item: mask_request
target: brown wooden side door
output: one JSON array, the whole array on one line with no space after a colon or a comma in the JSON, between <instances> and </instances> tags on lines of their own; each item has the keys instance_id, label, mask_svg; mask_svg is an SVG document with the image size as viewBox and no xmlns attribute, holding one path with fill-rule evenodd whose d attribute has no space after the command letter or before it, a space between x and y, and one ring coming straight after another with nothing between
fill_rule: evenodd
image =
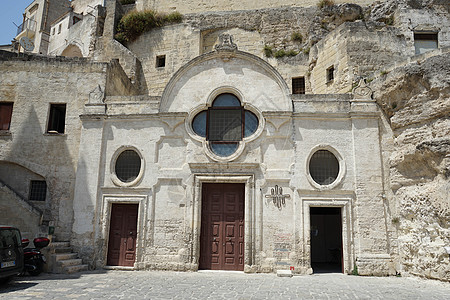
<instances>
[{"instance_id":1,"label":"brown wooden side door","mask_svg":"<svg viewBox=\"0 0 450 300\"><path fill-rule=\"evenodd\" d=\"M113 204L111 214L110 228L108 248L107 264L111 266L134 266L136 254L137 219L138 215L138 204Z\"/></svg>"},{"instance_id":2,"label":"brown wooden side door","mask_svg":"<svg viewBox=\"0 0 450 300\"><path fill-rule=\"evenodd\" d=\"M222 270L244 270L244 184L203 184L202 195L202 215L200 260L199 269Z\"/></svg>"}]
</instances>

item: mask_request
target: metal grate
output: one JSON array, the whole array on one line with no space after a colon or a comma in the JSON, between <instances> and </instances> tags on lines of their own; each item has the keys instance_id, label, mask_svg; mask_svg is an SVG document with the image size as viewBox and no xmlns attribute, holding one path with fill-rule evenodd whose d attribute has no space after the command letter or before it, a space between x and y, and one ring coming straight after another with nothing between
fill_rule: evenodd
<instances>
[{"instance_id":1,"label":"metal grate","mask_svg":"<svg viewBox=\"0 0 450 300\"><path fill-rule=\"evenodd\" d=\"M328 185L334 182L338 176L339 170L339 163L336 157L330 151L326 150L319 150L313 154L310 160L309 167L310 174L314 181L321 185Z\"/></svg>"},{"instance_id":2,"label":"metal grate","mask_svg":"<svg viewBox=\"0 0 450 300\"><path fill-rule=\"evenodd\" d=\"M305 94L305 78L303 77L299 77L297 78L292 78L292 93L295 94Z\"/></svg>"},{"instance_id":3,"label":"metal grate","mask_svg":"<svg viewBox=\"0 0 450 300\"><path fill-rule=\"evenodd\" d=\"M116 161L115 167L115 171L117 178L123 182L131 182L136 179L139 174L141 167L141 159L139 155L133 150L124 150L119 156Z\"/></svg>"},{"instance_id":4,"label":"metal grate","mask_svg":"<svg viewBox=\"0 0 450 300\"><path fill-rule=\"evenodd\" d=\"M41 181L33 180L32 182L31 180L30 189L29 200L36 201L45 201L46 199L46 194L47 186L45 181Z\"/></svg>"},{"instance_id":5,"label":"metal grate","mask_svg":"<svg viewBox=\"0 0 450 300\"><path fill-rule=\"evenodd\" d=\"M211 141L240 141L242 138L242 109L211 109L209 112L209 116L208 139Z\"/></svg>"}]
</instances>

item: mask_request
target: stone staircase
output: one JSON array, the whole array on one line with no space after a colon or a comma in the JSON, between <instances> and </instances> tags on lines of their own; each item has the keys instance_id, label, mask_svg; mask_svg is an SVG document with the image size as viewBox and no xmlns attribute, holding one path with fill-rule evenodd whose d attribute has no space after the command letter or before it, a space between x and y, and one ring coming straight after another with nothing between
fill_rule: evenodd
<instances>
[{"instance_id":1,"label":"stone staircase","mask_svg":"<svg viewBox=\"0 0 450 300\"><path fill-rule=\"evenodd\" d=\"M52 273L70 274L88 270L88 265L82 263L82 259L78 258L78 253L74 253L70 245L70 242L52 242L49 246L49 254L50 260L48 265L49 269L48 271Z\"/></svg>"}]
</instances>

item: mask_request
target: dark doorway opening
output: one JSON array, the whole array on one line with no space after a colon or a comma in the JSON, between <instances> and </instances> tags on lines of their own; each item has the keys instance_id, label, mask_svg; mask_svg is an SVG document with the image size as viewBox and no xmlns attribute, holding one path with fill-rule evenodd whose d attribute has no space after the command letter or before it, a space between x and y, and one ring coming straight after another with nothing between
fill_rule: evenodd
<instances>
[{"instance_id":1,"label":"dark doorway opening","mask_svg":"<svg viewBox=\"0 0 450 300\"><path fill-rule=\"evenodd\" d=\"M112 266L126 266L130 267L134 266L136 254L137 221L138 215L138 204L113 204L112 207L111 214L109 238L107 260L107 265Z\"/></svg>"},{"instance_id":2,"label":"dark doorway opening","mask_svg":"<svg viewBox=\"0 0 450 300\"><path fill-rule=\"evenodd\" d=\"M200 250L199 269L216 270L229 270L244 271L244 204L245 184L236 184L222 183L216 184L204 183L202 186L202 214L201 223Z\"/></svg>"},{"instance_id":3,"label":"dark doorway opening","mask_svg":"<svg viewBox=\"0 0 450 300\"><path fill-rule=\"evenodd\" d=\"M311 249L311 264L314 273L324 273L343 272L342 257L342 224L341 207L310 207Z\"/></svg>"}]
</instances>

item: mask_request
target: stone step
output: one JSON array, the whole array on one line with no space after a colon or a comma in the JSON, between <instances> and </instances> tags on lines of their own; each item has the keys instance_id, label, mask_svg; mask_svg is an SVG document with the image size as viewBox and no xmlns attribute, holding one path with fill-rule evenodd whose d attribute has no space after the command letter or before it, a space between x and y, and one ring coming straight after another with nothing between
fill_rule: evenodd
<instances>
[{"instance_id":1,"label":"stone step","mask_svg":"<svg viewBox=\"0 0 450 300\"><path fill-rule=\"evenodd\" d=\"M61 260L57 262L64 268L69 266L82 265L82 259L77 258L75 259L71 259Z\"/></svg>"},{"instance_id":2,"label":"stone step","mask_svg":"<svg viewBox=\"0 0 450 300\"><path fill-rule=\"evenodd\" d=\"M72 252L72 248L70 247L62 247L58 248L55 248L54 251L56 253L70 253Z\"/></svg>"},{"instance_id":3,"label":"stone step","mask_svg":"<svg viewBox=\"0 0 450 300\"><path fill-rule=\"evenodd\" d=\"M59 261L68 260L77 259L78 255L77 253L64 253L60 254L55 254L55 261Z\"/></svg>"},{"instance_id":4,"label":"stone step","mask_svg":"<svg viewBox=\"0 0 450 300\"><path fill-rule=\"evenodd\" d=\"M66 241L68 242L52 242L49 246L52 248L65 248L70 247L70 242Z\"/></svg>"},{"instance_id":5,"label":"stone step","mask_svg":"<svg viewBox=\"0 0 450 300\"><path fill-rule=\"evenodd\" d=\"M88 271L88 265L86 264L82 265L76 265L64 267L64 271L68 274L70 274L84 271Z\"/></svg>"}]
</instances>

